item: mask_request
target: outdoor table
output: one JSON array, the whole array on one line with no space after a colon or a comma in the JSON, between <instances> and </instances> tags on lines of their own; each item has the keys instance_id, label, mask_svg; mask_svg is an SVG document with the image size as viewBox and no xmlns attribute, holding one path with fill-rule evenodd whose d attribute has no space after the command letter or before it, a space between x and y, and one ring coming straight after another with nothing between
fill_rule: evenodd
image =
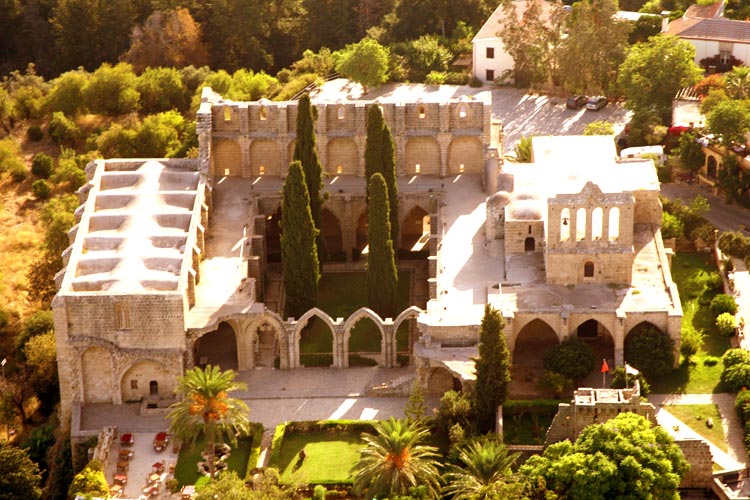
<instances>
[{"instance_id":1,"label":"outdoor table","mask_svg":"<svg viewBox=\"0 0 750 500\"><path fill-rule=\"evenodd\" d=\"M129 446L134 444L134 438L133 434L129 433L126 433L121 435L121 445L125 446Z\"/></svg>"},{"instance_id":2,"label":"outdoor table","mask_svg":"<svg viewBox=\"0 0 750 500\"><path fill-rule=\"evenodd\" d=\"M166 444L170 441L166 432L159 432L155 437L153 442L153 446L156 451L162 451L166 448Z\"/></svg>"},{"instance_id":3,"label":"outdoor table","mask_svg":"<svg viewBox=\"0 0 750 500\"><path fill-rule=\"evenodd\" d=\"M185 485L181 490L181 499L184 500L192 500L193 497L195 493L195 486L193 485Z\"/></svg>"},{"instance_id":4,"label":"outdoor table","mask_svg":"<svg viewBox=\"0 0 750 500\"><path fill-rule=\"evenodd\" d=\"M149 485L150 484L151 485L156 482L159 481L160 477L161 477L159 473L154 473L156 472L152 473L148 476Z\"/></svg>"},{"instance_id":5,"label":"outdoor table","mask_svg":"<svg viewBox=\"0 0 750 500\"><path fill-rule=\"evenodd\" d=\"M122 460L128 460L133 457L134 453L133 454L133 450L127 449L120 449L118 452L118 458Z\"/></svg>"},{"instance_id":6,"label":"outdoor table","mask_svg":"<svg viewBox=\"0 0 750 500\"><path fill-rule=\"evenodd\" d=\"M117 472L127 472L129 467L129 463L126 461L118 461L117 464Z\"/></svg>"},{"instance_id":7,"label":"outdoor table","mask_svg":"<svg viewBox=\"0 0 750 500\"><path fill-rule=\"evenodd\" d=\"M127 482L127 475L120 473L114 475L113 481L115 485L125 485Z\"/></svg>"},{"instance_id":8,"label":"outdoor table","mask_svg":"<svg viewBox=\"0 0 750 500\"><path fill-rule=\"evenodd\" d=\"M124 488L120 485L114 484L110 489L110 495L113 497L118 498L122 492Z\"/></svg>"},{"instance_id":9,"label":"outdoor table","mask_svg":"<svg viewBox=\"0 0 750 500\"><path fill-rule=\"evenodd\" d=\"M163 462L157 462L152 465L152 469L154 473L158 473L160 474L163 472L165 465Z\"/></svg>"}]
</instances>

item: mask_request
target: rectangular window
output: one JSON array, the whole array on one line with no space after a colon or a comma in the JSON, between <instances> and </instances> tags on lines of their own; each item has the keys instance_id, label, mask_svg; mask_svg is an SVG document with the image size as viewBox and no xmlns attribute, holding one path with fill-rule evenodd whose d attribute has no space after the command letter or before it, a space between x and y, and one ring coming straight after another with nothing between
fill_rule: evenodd
<instances>
[{"instance_id":1,"label":"rectangular window","mask_svg":"<svg viewBox=\"0 0 750 500\"><path fill-rule=\"evenodd\" d=\"M495 71L493 70L488 69L487 71L486 69L486 78L484 78L488 81L494 81L495 77Z\"/></svg>"},{"instance_id":2,"label":"rectangular window","mask_svg":"<svg viewBox=\"0 0 750 500\"><path fill-rule=\"evenodd\" d=\"M130 386L132 390L137 390L138 388L138 381L136 380L131 380L130 382Z\"/></svg>"},{"instance_id":3,"label":"rectangular window","mask_svg":"<svg viewBox=\"0 0 750 500\"><path fill-rule=\"evenodd\" d=\"M486 50L486 58L489 59L494 59L495 51L494 47L487 47Z\"/></svg>"}]
</instances>

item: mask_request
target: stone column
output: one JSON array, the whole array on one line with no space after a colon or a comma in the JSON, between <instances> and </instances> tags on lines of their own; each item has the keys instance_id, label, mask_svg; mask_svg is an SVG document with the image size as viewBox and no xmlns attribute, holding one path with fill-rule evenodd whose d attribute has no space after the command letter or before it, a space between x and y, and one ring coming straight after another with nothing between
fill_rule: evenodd
<instances>
[{"instance_id":1,"label":"stone column","mask_svg":"<svg viewBox=\"0 0 750 500\"><path fill-rule=\"evenodd\" d=\"M251 167L250 148L253 140L246 136L242 136L238 137L237 141L240 147L240 173L243 178L248 178L253 176L254 174Z\"/></svg>"},{"instance_id":2,"label":"stone column","mask_svg":"<svg viewBox=\"0 0 750 500\"><path fill-rule=\"evenodd\" d=\"M614 343L615 366L624 366L624 346L625 330L624 328L625 316L618 312L614 325L616 330L613 332Z\"/></svg>"},{"instance_id":3,"label":"stone column","mask_svg":"<svg viewBox=\"0 0 750 500\"><path fill-rule=\"evenodd\" d=\"M569 209L570 216L569 225L569 245L573 246L577 246L577 215L573 207L565 207Z\"/></svg>"},{"instance_id":4,"label":"stone column","mask_svg":"<svg viewBox=\"0 0 750 500\"><path fill-rule=\"evenodd\" d=\"M602 214L602 233L601 240L604 245L608 245L609 241L609 219L610 207L603 207Z\"/></svg>"}]
</instances>

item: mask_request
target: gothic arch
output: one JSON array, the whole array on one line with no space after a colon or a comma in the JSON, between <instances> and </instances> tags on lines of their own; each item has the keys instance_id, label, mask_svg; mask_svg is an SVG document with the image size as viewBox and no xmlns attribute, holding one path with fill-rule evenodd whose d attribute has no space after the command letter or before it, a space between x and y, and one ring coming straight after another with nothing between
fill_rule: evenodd
<instances>
[{"instance_id":1,"label":"gothic arch","mask_svg":"<svg viewBox=\"0 0 750 500\"><path fill-rule=\"evenodd\" d=\"M238 343L244 346L246 351L250 353L252 363L246 361L245 366L255 368L257 364L255 353L256 344L259 342L258 335L258 330L265 325L269 325L273 331L274 338L277 343L279 348L280 368L283 369L289 368L289 352L285 326L279 315L273 311L267 310L266 312L245 325L239 336L242 340Z\"/></svg>"},{"instance_id":2,"label":"gothic arch","mask_svg":"<svg viewBox=\"0 0 750 500\"><path fill-rule=\"evenodd\" d=\"M281 167L280 162L280 145L275 141L267 139L256 139L252 141L250 148L250 165L252 176L265 175L279 176Z\"/></svg>"},{"instance_id":3,"label":"gothic arch","mask_svg":"<svg viewBox=\"0 0 750 500\"><path fill-rule=\"evenodd\" d=\"M293 366L297 367L302 365L300 360L301 356L301 349L302 331L307 325L311 318L317 318L322 321L331 334L331 343L332 365L336 366L337 352L336 346L337 344L337 331L335 321L324 311L315 306L303 314L294 324L293 336L294 348L294 360Z\"/></svg>"},{"instance_id":4,"label":"gothic arch","mask_svg":"<svg viewBox=\"0 0 750 500\"><path fill-rule=\"evenodd\" d=\"M194 360L197 365L211 364L221 366L222 370L231 369L238 369L240 366L240 354L246 346L244 344L244 340L240 334L237 322L233 320L223 320L218 323L215 329L203 333L197 338L193 348L194 350Z\"/></svg>"},{"instance_id":5,"label":"gothic arch","mask_svg":"<svg viewBox=\"0 0 750 500\"><path fill-rule=\"evenodd\" d=\"M216 176L241 176L241 150L238 142L230 139L217 139L214 143L212 152L213 162L213 171Z\"/></svg>"},{"instance_id":6,"label":"gothic arch","mask_svg":"<svg viewBox=\"0 0 750 500\"><path fill-rule=\"evenodd\" d=\"M113 403L112 379L113 371L113 361L111 352L107 349L99 346L90 346L82 353L81 359L82 400L84 404L95 403Z\"/></svg>"},{"instance_id":7,"label":"gothic arch","mask_svg":"<svg viewBox=\"0 0 750 500\"><path fill-rule=\"evenodd\" d=\"M471 174L480 174L483 170L484 162L483 147L478 137L471 137L466 136L454 138L449 146L448 161L448 171L449 175L455 175L464 173Z\"/></svg>"},{"instance_id":8,"label":"gothic arch","mask_svg":"<svg viewBox=\"0 0 750 500\"><path fill-rule=\"evenodd\" d=\"M385 330L383 327L384 320L376 313L372 310L366 307L362 307L353 312L347 319L343 326L343 343L344 355L343 357L344 367L349 367L349 362L350 344L352 330L362 319L370 319L375 326L380 335L380 353L381 357L379 365L386 366L386 342L388 342Z\"/></svg>"},{"instance_id":9,"label":"gothic arch","mask_svg":"<svg viewBox=\"0 0 750 500\"><path fill-rule=\"evenodd\" d=\"M544 320L540 318L533 318L520 328L514 339L513 346L513 364L518 366L522 365L534 367L541 367L544 353L549 349L559 344L559 336L555 329Z\"/></svg>"},{"instance_id":10,"label":"gothic arch","mask_svg":"<svg viewBox=\"0 0 750 500\"><path fill-rule=\"evenodd\" d=\"M430 137L417 136L408 139L405 146L405 153L404 170L407 175L430 175L439 176L441 168L441 160L440 147L438 143L434 138ZM417 171L417 164L419 166Z\"/></svg>"},{"instance_id":11,"label":"gothic arch","mask_svg":"<svg viewBox=\"0 0 750 500\"><path fill-rule=\"evenodd\" d=\"M326 249L328 257L335 260L336 255L344 251L343 238L343 226L342 221L336 212L328 206L323 206L321 214L321 227L319 228L326 244Z\"/></svg>"},{"instance_id":12,"label":"gothic arch","mask_svg":"<svg viewBox=\"0 0 750 500\"><path fill-rule=\"evenodd\" d=\"M417 319L424 311L416 306L411 306L404 310L395 318L394 323L394 331L398 331L398 329L403 321L410 319Z\"/></svg>"},{"instance_id":13,"label":"gothic arch","mask_svg":"<svg viewBox=\"0 0 750 500\"><path fill-rule=\"evenodd\" d=\"M330 176L341 175L357 176L359 156L356 144L351 138L344 138L340 137L329 140L327 145L326 166L326 171Z\"/></svg>"},{"instance_id":14,"label":"gothic arch","mask_svg":"<svg viewBox=\"0 0 750 500\"><path fill-rule=\"evenodd\" d=\"M425 218L428 222L427 233L429 235L430 231L429 227L430 217L430 213L419 203L415 203L410 206L408 210L404 210L399 225L400 233L397 247L409 251L419 242L423 245L419 250L425 247L430 248L423 239L424 235Z\"/></svg>"}]
</instances>

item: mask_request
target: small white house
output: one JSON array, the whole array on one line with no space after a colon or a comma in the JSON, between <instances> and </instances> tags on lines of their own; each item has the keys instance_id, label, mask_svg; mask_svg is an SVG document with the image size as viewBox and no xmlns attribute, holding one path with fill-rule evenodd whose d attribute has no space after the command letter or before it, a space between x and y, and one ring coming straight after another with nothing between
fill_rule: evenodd
<instances>
[{"instance_id":1,"label":"small white house","mask_svg":"<svg viewBox=\"0 0 750 500\"><path fill-rule=\"evenodd\" d=\"M496 78L507 76L514 67L514 60L508 53L499 35L501 24L505 17L505 13L502 2L495 10L474 37L472 41L473 49L472 58L473 76L485 83L492 83ZM530 0L512 0L516 8L516 15L520 18L526 10ZM550 4L542 0L542 16L549 17L551 10Z\"/></svg>"},{"instance_id":2,"label":"small white house","mask_svg":"<svg viewBox=\"0 0 750 500\"><path fill-rule=\"evenodd\" d=\"M722 1L709 5L691 5L682 17L669 23L664 32L667 34L674 35L692 44L696 49L695 62L699 64L702 59L718 56L721 62L725 64L734 56L746 65L750 64L750 21L732 20L723 17L724 5Z\"/></svg>"}]
</instances>

